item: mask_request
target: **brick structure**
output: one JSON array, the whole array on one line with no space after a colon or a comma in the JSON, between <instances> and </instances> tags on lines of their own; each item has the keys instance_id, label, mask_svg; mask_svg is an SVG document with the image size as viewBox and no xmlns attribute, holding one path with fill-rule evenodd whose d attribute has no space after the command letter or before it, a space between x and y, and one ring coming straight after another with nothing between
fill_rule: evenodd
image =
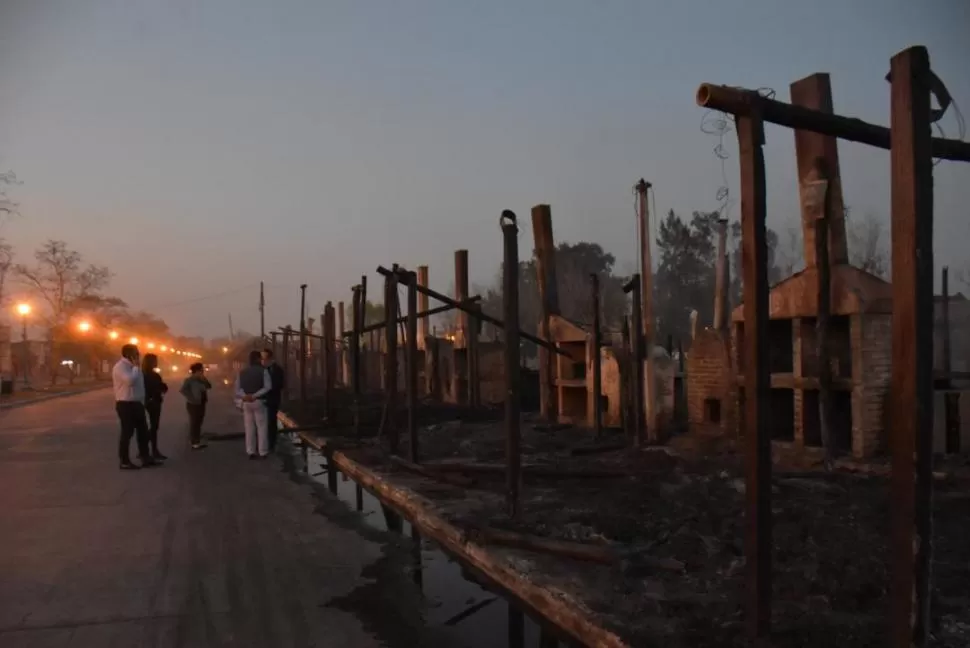
<instances>
[{"instance_id":1,"label":"brick structure","mask_svg":"<svg viewBox=\"0 0 970 648\"><path fill-rule=\"evenodd\" d=\"M712 328L701 330L694 339L686 362L687 384L687 408L688 422L692 430L733 434L737 428L737 393L731 359L731 341L725 333Z\"/></svg>"}]
</instances>

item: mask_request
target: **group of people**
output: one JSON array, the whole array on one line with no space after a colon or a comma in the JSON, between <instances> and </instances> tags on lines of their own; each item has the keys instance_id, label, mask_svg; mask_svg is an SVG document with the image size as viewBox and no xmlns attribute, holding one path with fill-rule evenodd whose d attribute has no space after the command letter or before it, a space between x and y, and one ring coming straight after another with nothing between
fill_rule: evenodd
<instances>
[{"instance_id":1,"label":"group of people","mask_svg":"<svg viewBox=\"0 0 970 648\"><path fill-rule=\"evenodd\" d=\"M116 410L120 423L120 435L118 451L119 465L122 470L133 470L161 465L167 457L159 450L158 435L163 403L169 389L158 370L158 356L148 353L142 359L137 346L128 344L122 348L122 356L113 368L112 373ZM243 412L247 454L252 459L267 456L274 451L277 434L277 417L286 374L275 361L271 349L251 352L248 366L239 372L235 385L236 400ZM179 392L185 398L189 424L189 440L193 451L208 447L201 437L211 386L202 363L190 365L190 374L185 378ZM137 441L139 465L132 462L129 453L132 437Z\"/></svg>"}]
</instances>

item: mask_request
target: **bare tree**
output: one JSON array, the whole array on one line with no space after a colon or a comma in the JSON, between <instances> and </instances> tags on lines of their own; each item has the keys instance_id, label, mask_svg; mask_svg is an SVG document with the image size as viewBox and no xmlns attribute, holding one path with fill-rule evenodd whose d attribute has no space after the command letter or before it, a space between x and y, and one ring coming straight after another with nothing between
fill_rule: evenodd
<instances>
[{"instance_id":1,"label":"bare tree","mask_svg":"<svg viewBox=\"0 0 970 648\"><path fill-rule=\"evenodd\" d=\"M889 252L884 240L883 231L883 223L872 214L868 213L860 219L849 218L849 211L847 207L845 216L846 220L849 252L852 265L881 278L887 278L889 265Z\"/></svg>"},{"instance_id":2,"label":"bare tree","mask_svg":"<svg viewBox=\"0 0 970 648\"><path fill-rule=\"evenodd\" d=\"M18 210L19 205L8 197L7 191L7 187L22 184L18 180L15 173L11 171L0 173L0 226L4 223L7 217L15 216L19 213Z\"/></svg>"},{"instance_id":3,"label":"bare tree","mask_svg":"<svg viewBox=\"0 0 970 648\"><path fill-rule=\"evenodd\" d=\"M45 308L37 308L38 314L48 330L50 346L49 368L52 380L56 381L58 361L57 345L68 331L71 318L78 314L79 309L93 307L102 300L101 293L110 281L111 273L107 267L90 264L85 265L81 253L68 248L64 241L49 240L34 252L35 263L32 267L17 263L13 268L16 277Z\"/></svg>"},{"instance_id":4,"label":"bare tree","mask_svg":"<svg viewBox=\"0 0 970 648\"><path fill-rule=\"evenodd\" d=\"M6 281L9 273L13 266L13 261L14 255L12 246L5 241L4 239L0 238L0 309L5 303L6 295L5 291Z\"/></svg>"}]
</instances>

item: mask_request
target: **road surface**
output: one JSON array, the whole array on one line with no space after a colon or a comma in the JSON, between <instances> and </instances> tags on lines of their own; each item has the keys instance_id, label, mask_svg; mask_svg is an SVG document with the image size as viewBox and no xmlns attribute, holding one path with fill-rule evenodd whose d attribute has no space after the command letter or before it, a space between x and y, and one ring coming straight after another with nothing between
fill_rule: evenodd
<instances>
[{"instance_id":1,"label":"road surface","mask_svg":"<svg viewBox=\"0 0 970 648\"><path fill-rule=\"evenodd\" d=\"M211 443L205 451L188 449L186 416L179 396L170 397L162 416L161 450L170 457L163 468L120 472L116 455L117 427L110 390L102 390L0 412L0 647L77 647L314 646L345 647L447 645L422 625L421 612L406 575L407 550L400 540L365 527L338 502L321 495L287 468L286 456L249 462L239 439ZM213 433L236 430L241 423L223 392L216 396L208 427ZM361 602L361 593L373 592L376 578L380 595Z\"/></svg>"}]
</instances>

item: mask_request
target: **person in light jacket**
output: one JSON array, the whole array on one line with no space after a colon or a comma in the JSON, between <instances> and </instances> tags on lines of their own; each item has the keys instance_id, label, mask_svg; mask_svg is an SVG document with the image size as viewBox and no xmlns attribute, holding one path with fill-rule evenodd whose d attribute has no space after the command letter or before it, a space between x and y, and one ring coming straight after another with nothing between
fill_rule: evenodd
<instances>
[{"instance_id":1,"label":"person in light jacket","mask_svg":"<svg viewBox=\"0 0 970 648\"><path fill-rule=\"evenodd\" d=\"M272 382L269 373L262 365L260 352L253 350L249 356L249 365L240 371L235 382L235 398L241 402L245 433L246 451L250 459L264 458L268 456L268 431L265 395L272 390Z\"/></svg>"},{"instance_id":2,"label":"person in light jacket","mask_svg":"<svg viewBox=\"0 0 970 648\"><path fill-rule=\"evenodd\" d=\"M190 374L183 383L180 392L186 399L186 408L188 413L190 425L190 439L192 450L198 450L207 447L206 443L202 441L201 434L202 425L205 417L208 398L208 392L211 388L211 384L206 377L202 363L195 363L190 366Z\"/></svg>"},{"instance_id":3,"label":"person in light jacket","mask_svg":"<svg viewBox=\"0 0 970 648\"><path fill-rule=\"evenodd\" d=\"M140 467L130 461L129 449L132 436L136 436L142 468L160 464L151 458L148 446L148 429L145 408L145 389L144 378L139 366L139 352L136 346L128 344L122 348L122 358L113 366L112 377L117 412L121 430L118 451L119 462L121 470L134 470Z\"/></svg>"}]
</instances>

